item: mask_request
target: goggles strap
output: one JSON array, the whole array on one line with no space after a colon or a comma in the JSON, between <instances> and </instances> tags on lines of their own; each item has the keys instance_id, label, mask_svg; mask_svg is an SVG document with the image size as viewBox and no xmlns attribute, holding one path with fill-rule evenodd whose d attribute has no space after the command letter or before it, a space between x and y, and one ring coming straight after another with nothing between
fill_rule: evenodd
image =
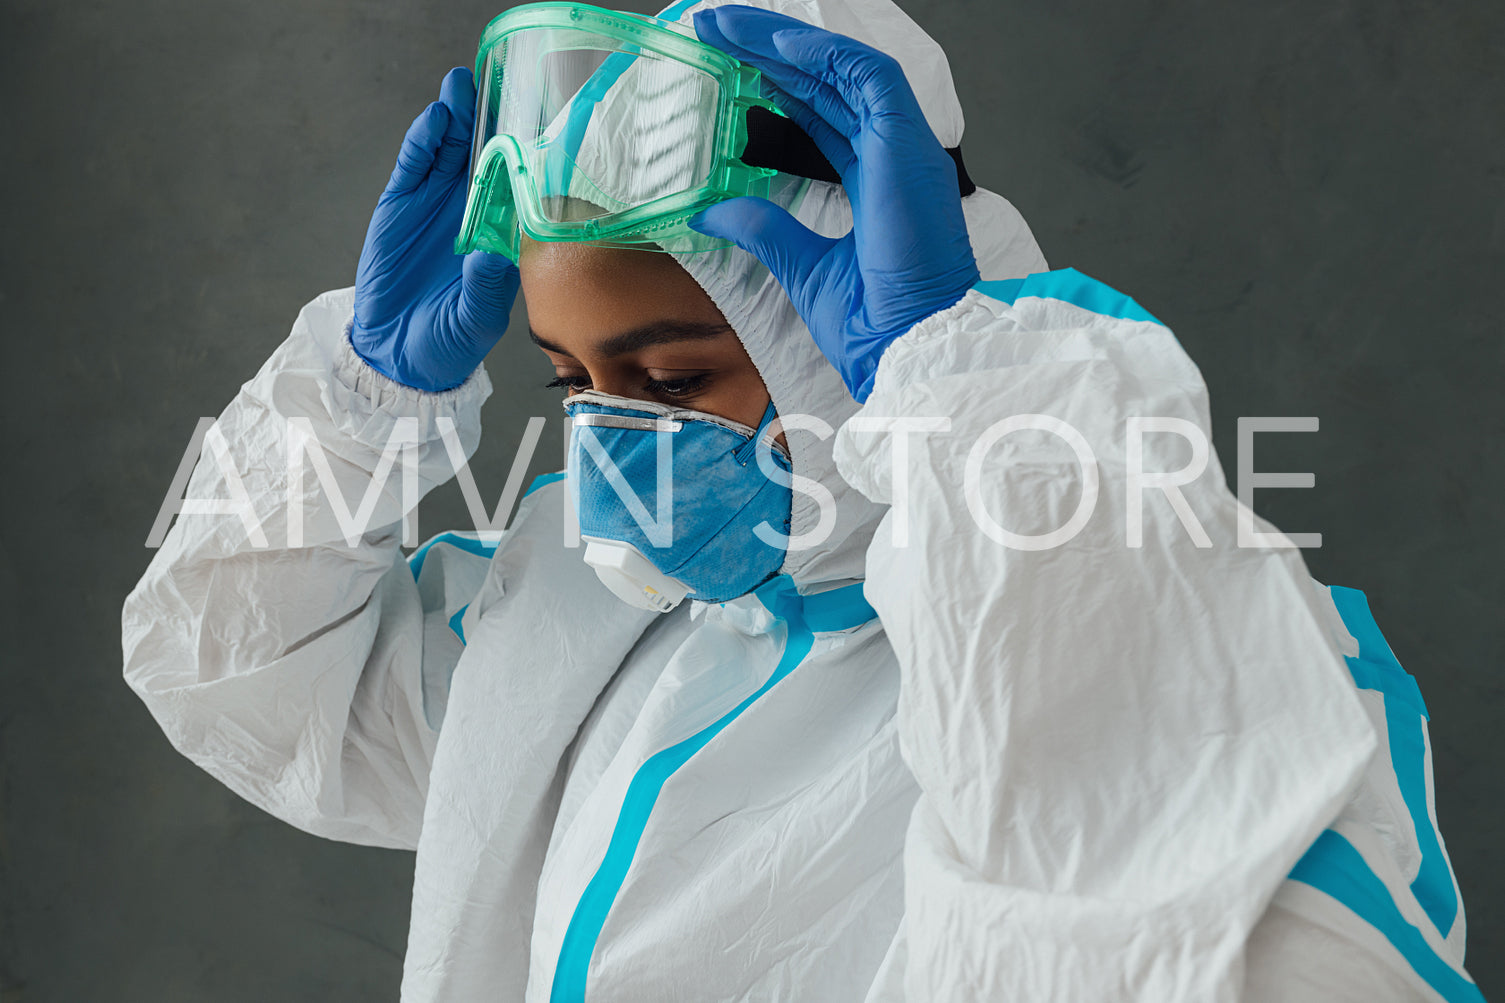
<instances>
[{"instance_id":1,"label":"goggles strap","mask_svg":"<svg viewBox=\"0 0 1505 1003\"><path fill-rule=\"evenodd\" d=\"M747 117L748 142L740 159L748 166L770 168L795 176L839 184L840 177L812 139L792 120L761 107L748 108ZM962 197L972 194L977 187L968 174L963 162L960 146L945 149L955 163L959 190Z\"/></svg>"}]
</instances>

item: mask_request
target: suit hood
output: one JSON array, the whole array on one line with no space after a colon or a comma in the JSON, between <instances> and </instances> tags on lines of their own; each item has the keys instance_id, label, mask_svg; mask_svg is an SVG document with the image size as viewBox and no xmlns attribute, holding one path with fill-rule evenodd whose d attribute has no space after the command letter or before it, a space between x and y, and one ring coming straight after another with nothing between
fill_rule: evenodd
<instances>
[{"instance_id":1,"label":"suit hood","mask_svg":"<svg viewBox=\"0 0 1505 1003\"><path fill-rule=\"evenodd\" d=\"M677 259L718 306L756 364L781 417L815 425L815 431L793 429L787 433L795 475L790 548L782 568L804 592L825 583L864 578L865 551L887 506L874 504L839 476L833 455L834 431L860 407L818 347L778 282L756 258L737 247L676 255ZM964 118L945 55L940 46L889 0L756 0L748 5L770 10L858 39L898 59L936 136L946 148L961 145ZM1046 270L1046 263L1022 215L1003 197L980 188L962 200L969 234L983 280L1015 278ZM770 197L812 230L827 236L841 236L851 229L851 207L841 185L779 174ZM694 13L721 5L716 2L703 2L665 12L689 25Z\"/></svg>"}]
</instances>

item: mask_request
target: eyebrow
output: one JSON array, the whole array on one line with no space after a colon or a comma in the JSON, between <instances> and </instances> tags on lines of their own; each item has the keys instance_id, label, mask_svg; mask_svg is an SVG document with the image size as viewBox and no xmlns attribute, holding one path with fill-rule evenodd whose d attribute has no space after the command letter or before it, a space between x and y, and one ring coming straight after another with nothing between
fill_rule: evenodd
<instances>
[{"instance_id":1,"label":"eyebrow","mask_svg":"<svg viewBox=\"0 0 1505 1003\"><path fill-rule=\"evenodd\" d=\"M684 341L709 340L732 332L731 325L724 323L667 321L659 321L613 335L604 341L597 349L602 356L611 358L651 346ZM529 338L541 348L560 355L573 356L568 350L539 336L530 325L528 331Z\"/></svg>"}]
</instances>

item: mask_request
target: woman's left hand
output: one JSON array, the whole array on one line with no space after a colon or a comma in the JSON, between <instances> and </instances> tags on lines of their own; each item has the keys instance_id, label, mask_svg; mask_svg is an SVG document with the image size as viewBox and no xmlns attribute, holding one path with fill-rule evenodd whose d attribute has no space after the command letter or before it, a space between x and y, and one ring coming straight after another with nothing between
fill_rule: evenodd
<instances>
[{"instance_id":1,"label":"woman's left hand","mask_svg":"<svg viewBox=\"0 0 1505 1003\"><path fill-rule=\"evenodd\" d=\"M743 6L725 6L695 14L693 23L701 39L758 68L782 93L775 102L810 135L841 177L853 209L853 230L841 238L826 238L811 231L783 209L761 198L735 198L703 210L690 224L700 232L730 240L760 259L780 282L821 348L859 402L868 398L883 350L917 322L958 302L979 278L961 207L955 164L932 132L897 60L867 45L780 14Z\"/></svg>"}]
</instances>

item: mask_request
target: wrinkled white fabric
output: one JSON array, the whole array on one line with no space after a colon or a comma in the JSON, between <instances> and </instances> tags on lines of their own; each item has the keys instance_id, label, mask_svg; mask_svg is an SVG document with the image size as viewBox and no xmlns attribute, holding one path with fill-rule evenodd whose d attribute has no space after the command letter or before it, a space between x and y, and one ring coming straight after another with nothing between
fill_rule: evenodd
<instances>
[{"instance_id":1,"label":"wrinkled white fabric","mask_svg":"<svg viewBox=\"0 0 1505 1003\"><path fill-rule=\"evenodd\" d=\"M407 1002L555 999L570 929L619 829L641 828L582 968L588 1000L1021 1000L1252 1001L1468 999L1334 893L1285 877L1321 835L1341 834L1442 969L1462 984L1463 914L1440 930L1414 895L1432 796L1419 823L1397 786L1401 748L1387 729L1412 722L1348 672L1360 643L1295 551L1237 547L1238 510L1215 459L1181 494L1214 545L1199 549L1163 493L1145 492L1143 546L1126 546L1128 417L1179 417L1210 436L1205 386L1168 330L1050 298L973 294L917 326L888 351L867 405L852 402L768 273L739 250L682 258L743 339L782 414L814 414L836 434L790 433L796 473L830 491L836 521L821 545L791 554L783 570L809 603L858 578L880 618L818 623L806 634L754 597L657 616L617 602L565 542L562 484L530 494L492 557L461 536L441 537L410 567L398 544L404 501L395 475L373 497L372 530L352 546L314 476L304 477L305 539L287 539L289 417L306 419L348 506L364 497L394 435L418 451L421 494L451 474L439 431L452 420L467 454L476 446L486 373L443 395L407 390L374 373L348 347L352 291L329 292L304 308L288 340L222 414L217 427L269 545L253 547L237 515L181 516L124 608L125 675L178 749L254 804L309 832L358 843L416 849L412 920L401 994ZM812 0L768 5L867 40L899 56L942 143L961 139L961 115L940 50L887 0ZM1079 430L1098 460L1097 509L1077 535L1052 551L1007 550L979 531L967 498L1017 533L1062 526L1081 498L1082 472L1061 439L1026 430L997 440L967 490L969 450L996 421L1027 412L1056 416ZM964 201L984 279L1022 276L1045 268L1028 228L1003 198L981 191ZM840 233L850 217L838 186L798 182L777 196L810 226ZM950 430L915 436L896 479L894 440L852 419L947 418ZM1144 470L1177 471L1188 459L1177 435L1145 435ZM717 729L645 802L639 789L663 754ZM237 487L207 452L187 495L229 498ZM821 507L796 485L795 535L820 526ZM894 503L907 507L908 545L893 544Z\"/></svg>"},{"instance_id":2,"label":"wrinkled white fabric","mask_svg":"<svg viewBox=\"0 0 1505 1003\"><path fill-rule=\"evenodd\" d=\"M1309 579L1296 550L1240 548L1240 511L1213 454L1205 472L1182 490L1211 546L1198 547L1175 509L1154 490L1143 504L1143 546L1130 547L1127 532L1129 417L1177 418L1211 437L1202 378L1166 327L1119 319L1052 298L1022 298L1011 306L976 292L900 340L882 359L874 392L860 415L948 415L951 428L907 460L911 515L908 547L895 547L885 526L868 552L867 593L900 655L903 695L898 716L906 760L922 788L906 846L907 999L1294 999L1302 977L1319 972L1325 984L1353 988L1327 999L1439 999L1393 949L1382 951L1351 913L1334 930L1346 955L1288 931L1317 923L1314 910L1266 908L1296 861L1326 826L1358 843L1372 834L1378 872L1408 918L1425 930L1407 884L1416 875L1417 836L1404 812L1388 748L1374 756L1376 726L1384 727L1384 706L1359 700L1342 657L1357 650L1327 592ZM1014 415L1048 415L1072 426L1090 447L1099 477L1094 514L1075 538L1046 550L954 545L975 505L1018 533L1042 534L1067 524L1082 498L1081 462L1054 432L1019 431L998 439L973 496L962 490L973 450L995 423ZM890 441L846 425L837 441L840 468L870 499L888 500L894 491ZM1146 434L1140 470L1176 472L1189 462L1180 434ZM1435 929L1431 949L1461 973L1461 917L1451 945ZM1374 997L1363 990L1409 971L1404 994ZM1390 976L1349 969L1383 955ZM915 595L945 596L944 602L916 603Z\"/></svg>"}]
</instances>

